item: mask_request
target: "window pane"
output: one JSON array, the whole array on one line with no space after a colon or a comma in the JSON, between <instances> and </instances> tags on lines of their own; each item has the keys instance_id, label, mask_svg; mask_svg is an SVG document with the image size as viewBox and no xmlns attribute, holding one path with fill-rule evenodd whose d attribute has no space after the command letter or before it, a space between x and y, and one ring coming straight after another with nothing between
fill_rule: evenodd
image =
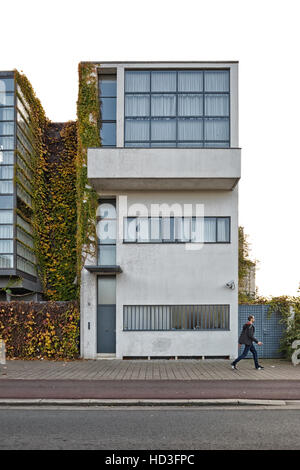
<instances>
[{"instance_id":1,"label":"window pane","mask_svg":"<svg viewBox=\"0 0 300 470\"><path fill-rule=\"evenodd\" d=\"M13 177L14 167L12 166L0 166L0 179L12 179Z\"/></svg>"},{"instance_id":2,"label":"window pane","mask_svg":"<svg viewBox=\"0 0 300 470\"><path fill-rule=\"evenodd\" d=\"M173 242L175 241L174 232L174 218L168 217L163 217L161 220L162 234L162 238L164 242L168 241Z\"/></svg>"},{"instance_id":3,"label":"window pane","mask_svg":"<svg viewBox=\"0 0 300 470\"><path fill-rule=\"evenodd\" d=\"M4 196L0 195L0 209L9 209L13 208L13 196Z\"/></svg>"},{"instance_id":4,"label":"window pane","mask_svg":"<svg viewBox=\"0 0 300 470\"><path fill-rule=\"evenodd\" d=\"M96 214L102 218L107 218L112 219L116 218L116 212L115 203L111 202L112 201L108 201L106 202L102 202L99 206Z\"/></svg>"},{"instance_id":5,"label":"window pane","mask_svg":"<svg viewBox=\"0 0 300 470\"><path fill-rule=\"evenodd\" d=\"M98 277L98 304L102 305L107 304L115 304L116 302L116 279L115 277L107 276L100 276L102 277Z\"/></svg>"},{"instance_id":6,"label":"window pane","mask_svg":"<svg viewBox=\"0 0 300 470\"><path fill-rule=\"evenodd\" d=\"M216 118L211 118L209 119L205 119L205 139L208 140L212 140L216 141L221 140L229 140L229 121L228 119Z\"/></svg>"},{"instance_id":7,"label":"window pane","mask_svg":"<svg viewBox=\"0 0 300 470\"><path fill-rule=\"evenodd\" d=\"M176 142L171 142L172 141L168 142L151 142L151 148L155 148L153 147L160 148L164 148L162 147L171 148L176 147Z\"/></svg>"},{"instance_id":8,"label":"window pane","mask_svg":"<svg viewBox=\"0 0 300 470\"><path fill-rule=\"evenodd\" d=\"M176 121L173 119L155 119L151 120L151 139L154 140L160 140L165 141L172 140L176 140Z\"/></svg>"},{"instance_id":9,"label":"window pane","mask_svg":"<svg viewBox=\"0 0 300 470\"><path fill-rule=\"evenodd\" d=\"M105 220L100 220L97 225L97 235L101 244L107 244L116 243L116 220L107 220L103 219Z\"/></svg>"},{"instance_id":10,"label":"window pane","mask_svg":"<svg viewBox=\"0 0 300 470\"><path fill-rule=\"evenodd\" d=\"M14 79L12 78L0 78L0 92L10 92L14 91Z\"/></svg>"},{"instance_id":11,"label":"window pane","mask_svg":"<svg viewBox=\"0 0 300 470\"><path fill-rule=\"evenodd\" d=\"M36 270L34 265L28 261L23 258L22 258L19 256L17 256L17 269L19 269L22 271L26 272L35 276L36 274Z\"/></svg>"},{"instance_id":12,"label":"window pane","mask_svg":"<svg viewBox=\"0 0 300 470\"><path fill-rule=\"evenodd\" d=\"M140 242L149 242L149 219L147 218L138 218L137 221L137 241Z\"/></svg>"},{"instance_id":13,"label":"window pane","mask_svg":"<svg viewBox=\"0 0 300 470\"><path fill-rule=\"evenodd\" d=\"M125 140L130 141L138 141L149 140L149 120L147 119L138 119L134 120L130 119L126 119L125 136Z\"/></svg>"},{"instance_id":14,"label":"window pane","mask_svg":"<svg viewBox=\"0 0 300 470\"><path fill-rule=\"evenodd\" d=\"M114 245L101 245L100 247L99 245L98 260L98 264L101 266L112 266L116 265L116 246Z\"/></svg>"},{"instance_id":15,"label":"window pane","mask_svg":"<svg viewBox=\"0 0 300 470\"><path fill-rule=\"evenodd\" d=\"M193 217L192 222L192 228L191 241L197 243L203 243L204 239L204 218L202 217Z\"/></svg>"},{"instance_id":16,"label":"window pane","mask_svg":"<svg viewBox=\"0 0 300 470\"><path fill-rule=\"evenodd\" d=\"M125 98L125 115L129 117L132 116L149 116L150 110L150 99L149 95L127 95Z\"/></svg>"},{"instance_id":17,"label":"window pane","mask_svg":"<svg viewBox=\"0 0 300 470\"><path fill-rule=\"evenodd\" d=\"M0 253L13 253L13 240L0 240Z\"/></svg>"},{"instance_id":18,"label":"window pane","mask_svg":"<svg viewBox=\"0 0 300 470\"><path fill-rule=\"evenodd\" d=\"M0 183L0 193L13 193L13 181L1 180Z\"/></svg>"},{"instance_id":19,"label":"window pane","mask_svg":"<svg viewBox=\"0 0 300 470\"><path fill-rule=\"evenodd\" d=\"M116 144L116 123L102 123L100 133L101 140L102 146L115 146Z\"/></svg>"},{"instance_id":20,"label":"window pane","mask_svg":"<svg viewBox=\"0 0 300 470\"><path fill-rule=\"evenodd\" d=\"M0 224L12 224L13 222L13 211L0 210Z\"/></svg>"},{"instance_id":21,"label":"window pane","mask_svg":"<svg viewBox=\"0 0 300 470\"><path fill-rule=\"evenodd\" d=\"M202 116L203 114L203 96L201 95L179 95L178 98L178 115L181 116Z\"/></svg>"},{"instance_id":22,"label":"window pane","mask_svg":"<svg viewBox=\"0 0 300 470\"><path fill-rule=\"evenodd\" d=\"M151 115L154 116L176 116L176 95L152 95L151 98Z\"/></svg>"},{"instance_id":23,"label":"window pane","mask_svg":"<svg viewBox=\"0 0 300 470\"><path fill-rule=\"evenodd\" d=\"M206 95L205 98L205 115L210 116L229 116L229 96L227 95L221 95L215 94L213 95Z\"/></svg>"},{"instance_id":24,"label":"window pane","mask_svg":"<svg viewBox=\"0 0 300 470\"><path fill-rule=\"evenodd\" d=\"M144 142L127 142L126 144L125 142L125 147L138 148L149 148L150 146L149 141L148 143L146 142L142 143Z\"/></svg>"},{"instance_id":25,"label":"window pane","mask_svg":"<svg viewBox=\"0 0 300 470\"><path fill-rule=\"evenodd\" d=\"M207 148L228 148L229 146L229 142L208 142L203 145Z\"/></svg>"},{"instance_id":26,"label":"window pane","mask_svg":"<svg viewBox=\"0 0 300 470\"><path fill-rule=\"evenodd\" d=\"M154 92L169 92L176 91L176 72L166 72L160 71L158 72L152 72L151 79L151 91Z\"/></svg>"},{"instance_id":27,"label":"window pane","mask_svg":"<svg viewBox=\"0 0 300 470\"><path fill-rule=\"evenodd\" d=\"M182 140L180 141L187 140L199 140L203 139L203 123L202 119L182 119L178 120L178 140Z\"/></svg>"},{"instance_id":28,"label":"window pane","mask_svg":"<svg viewBox=\"0 0 300 470\"><path fill-rule=\"evenodd\" d=\"M3 106L13 106L14 104L14 93L4 93L0 91L0 105Z\"/></svg>"},{"instance_id":29,"label":"window pane","mask_svg":"<svg viewBox=\"0 0 300 470\"><path fill-rule=\"evenodd\" d=\"M206 217L204 220L204 241L207 242L216 242L216 218L210 218Z\"/></svg>"},{"instance_id":30,"label":"window pane","mask_svg":"<svg viewBox=\"0 0 300 470\"><path fill-rule=\"evenodd\" d=\"M188 217L176 217L175 220L175 237L176 241L182 242L186 242L190 241L191 237L191 219Z\"/></svg>"},{"instance_id":31,"label":"window pane","mask_svg":"<svg viewBox=\"0 0 300 470\"><path fill-rule=\"evenodd\" d=\"M99 80L100 94L101 97L116 97L116 76L112 75L104 75L104 74L99 76Z\"/></svg>"},{"instance_id":32,"label":"window pane","mask_svg":"<svg viewBox=\"0 0 300 470\"><path fill-rule=\"evenodd\" d=\"M116 120L116 98L101 98L101 119L104 120Z\"/></svg>"},{"instance_id":33,"label":"window pane","mask_svg":"<svg viewBox=\"0 0 300 470\"><path fill-rule=\"evenodd\" d=\"M202 72L194 71L189 71L187 72L178 72L178 91L193 92L202 92L203 90L203 74Z\"/></svg>"},{"instance_id":34,"label":"window pane","mask_svg":"<svg viewBox=\"0 0 300 470\"><path fill-rule=\"evenodd\" d=\"M227 71L206 71L205 74L205 91L223 92L228 92L229 90L229 72Z\"/></svg>"},{"instance_id":35,"label":"window pane","mask_svg":"<svg viewBox=\"0 0 300 470\"><path fill-rule=\"evenodd\" d=\"M136 242L137 235L136 231L137 223L136 218L131 218L129 217L124 219L124 241L131 242Z\"/></svg>"},{"instance_id":36,"label":"window pane","mask_svg":"<svg viewBox=\"0 0 300 470\"><path fill-rule=\"evenodd\" d=\"M125 74L125 91L128 92L149 92L150 90L150 72L136 71L127 71Z\"/></svg>"},{"instance_id":37,"label":"window pane","mask_svg":"<svg viewBox=\"0 0 300 470\"><path fill-rule=\"evenodd\" d=\"M12 151L1 151L1 148L0 150L0 164L13 164L14 162L14 152Z\"/></svg>"},{"instance_id":38,"label":"window pane","mask_svg":"<svg viewBox=\"0 0 300 470\"><path fill-rule=\"evenodd\" d=\"M14 123L12 122L0 122L0 135L13 135L14 133Z\"/></svg>"},{"instance_id":39,"label":"window pane","mask_svg":"<svg viewBox=\"0 0 300 470\"><path fill-rule=\"evenodd\" d=\"M203 146L203 142L190 142L186 141L188 142L178 142L177 146L181 148L202 148Z\"/></svg>"},{"instance_id":40,"label":"window pane","mask_svg":"<svg viewBox=\"0 0 300 470\"><path fill-rule=\"evenodd\" d=\"M13 255L0 255L0 268L12 268L13 266Z\"/></svg>"},{"instance_id":41,"label":"window pane","mask_svg":"<svg viewBox=\"0 0 300 470\"><path fill-rule=\"evenodd\" d=\"M14 108L0 108L0 121L3 120L14 120Z\"/></svg>"},{"instance_id":42,"label":"window pane","mask_svg":"<svg viewBox=\"0 0 300 470\"><path fill-rule=\"evenodd\" d=\"M13 226L11 225L0 225L0 238L13 238Z\"/></svg>"},{"instance_id":43,"label":"window pane","mask_svg":"<svg viewBox=\"0 0 300 470\"><path fill-rule=\"evenodd\" d=\"M161 241L161 234L160 223L161 219L157 217L154 217L150 218L150 237L152 242L157 242Z\"/></svg>"},{"instance_id":44,"label":"window pane","mask_svg":"<svg viewBox=\"0 0 300 470\"><path fill-rule=\"evenodd\" d=\"M10 150L14 149L14 138L12 137L0 137L0 150L6 150L4 149Z\"/></svg>"},{"instance_id":45,"label":"window pane","mask_svg":"<svg viewBox=\"0 0 300 470\"><path fill-rule=\"evenodd\" d=\"M230 241L229 232L229 218L218 218L217 221L217 241L220 242L228 242Z\"/></svg>"}]
</instances>

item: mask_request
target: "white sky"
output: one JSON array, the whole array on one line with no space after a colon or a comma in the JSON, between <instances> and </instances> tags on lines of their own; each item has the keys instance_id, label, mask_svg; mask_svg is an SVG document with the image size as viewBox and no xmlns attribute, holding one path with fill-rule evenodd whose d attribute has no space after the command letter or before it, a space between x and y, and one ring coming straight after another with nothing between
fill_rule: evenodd
<instances>
[{"instance_id":1,"label":"white sky","mask_svg":"<svg viewBox=\"0 0 300 470\"><path fill-rule=\"evenodd\" d=\"M240 120L240 145L242 149L242 178L240 182L240 202L239 223L244 226L252 248L252 257L260 261L256 281L261 295L296 295L300 279L300 260L299 251L300 234L299 195L300 161L299 157L300 133L300 71L299 48L300 44L298 0L254 0L184 0L112 0L58 0L45 1L29 0L11 0L1 5L0 70L18 69L28 76L49 118L54 121L64 121L76 118L77 80L77 64L83 60L101 61L148 60L235 60L239 60Z\"/></svg>"}]
</instances>

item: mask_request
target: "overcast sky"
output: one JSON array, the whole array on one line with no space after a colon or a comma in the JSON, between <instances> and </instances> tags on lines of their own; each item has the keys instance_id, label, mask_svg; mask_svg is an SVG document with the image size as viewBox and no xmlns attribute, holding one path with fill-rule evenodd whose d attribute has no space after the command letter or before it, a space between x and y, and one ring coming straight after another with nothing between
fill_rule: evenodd
<instances>
[{"instance_id":1,"label":"overcast sky","mask_svg":"<svg viewBox=\"0 0 300 470\"><path fill-rule=\"evenodd\" d=\"M0 70L18 69L28 76L49 118L54 121L64 121L76 118L77 80L77 62L85 60L103 61L192 60L200 61L239 60L240 145L242 152L242 177L240 184L239 224L244 226L252 248L251 256L260 261L257 273L257 283L260 295L296 295L300 280L300 216L299 212L300 146L300 104L299 17L297 0L243 0L151 0L80 0L66 1L11 0L1 5Z\"/></svg>"}]
</instances>

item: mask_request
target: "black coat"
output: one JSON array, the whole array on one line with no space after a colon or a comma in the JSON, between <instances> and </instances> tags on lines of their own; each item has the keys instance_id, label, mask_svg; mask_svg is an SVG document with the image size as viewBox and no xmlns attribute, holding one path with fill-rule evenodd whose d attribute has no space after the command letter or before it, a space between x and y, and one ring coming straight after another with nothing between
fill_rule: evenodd
<instances>
[{"instance_id":1,"label":"black coat","mask_svg":"<svg viewBox=\"0 0 300 470\"><path fill-rule=\"evenodd\" d=\"M255 329L254 325L249 322L248 321L245 325L244 323L243 329L240 335L239 340L239 344L251 345L253 341L258 344L258 340L254 337Z\"/></svg>"}]
</instances>

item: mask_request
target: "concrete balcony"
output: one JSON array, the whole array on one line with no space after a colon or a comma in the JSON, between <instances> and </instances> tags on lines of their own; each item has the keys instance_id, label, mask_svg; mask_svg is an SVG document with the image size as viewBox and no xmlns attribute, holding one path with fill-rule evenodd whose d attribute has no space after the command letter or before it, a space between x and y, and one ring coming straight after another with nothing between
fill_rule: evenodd
<instances>
[{"instance_id":1,"label":"concrete balcony","mask_svg":"<svg viewBox=\"0 0 300 470\"><path fill-rule=\"evenodd\" d=\"M241 150L237 148L212 149L206 148L197 149L189 148L93 148L88 150L88 178L90 183L98 192L110 190L114 191L135 190L232 190L238 182L241 176Z\"/></svg>"}]
</instances>

